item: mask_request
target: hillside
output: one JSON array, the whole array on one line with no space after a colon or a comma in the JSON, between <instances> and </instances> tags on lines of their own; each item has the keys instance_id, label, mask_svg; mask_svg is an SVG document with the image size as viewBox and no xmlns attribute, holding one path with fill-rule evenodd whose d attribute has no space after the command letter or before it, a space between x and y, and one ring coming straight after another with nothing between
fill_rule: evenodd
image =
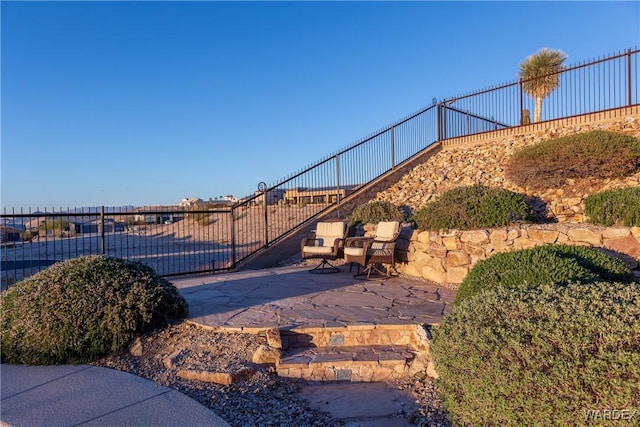
<instances>
[{"instance_id":1,"label":"hillside","mask_svg":"<svg viewBox=\"0 0 640 427\"><path fill-rule=\"evenodd\" d=\"M543 140L594 130L607 130L629 134L640 138L640 118L627 117L615 121L593 124L587 123L556 129L550 129L529 134L511 136L479 145L467 145L455 146L444 149L410 171L398 182L386 190L377 194L375 200L386 200L398 205L405 205L413 210L417 210L443 193L458 186L479 184L495 188L504 188L540 199L544 204L537 205L537 211L551 220L562 222L583 222L584 198L588 195L612 188L640 186L640 172L628 178L599 180L586 179L573 181L563 188L549 188L543 191L520 187L507 180L504 173L507 160L515 152L526 146L533 145Z\"/></svg>"}]
</instances>

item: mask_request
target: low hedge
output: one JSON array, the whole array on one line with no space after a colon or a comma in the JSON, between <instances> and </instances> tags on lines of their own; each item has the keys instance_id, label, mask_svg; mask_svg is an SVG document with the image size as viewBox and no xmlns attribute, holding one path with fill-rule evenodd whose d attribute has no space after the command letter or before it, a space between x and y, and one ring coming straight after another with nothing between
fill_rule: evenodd
<instances>
[{"instance_id":1,"label":"low hedge","mask_svg":"<svg viewBox=\"0 0 640 427\"><path fill-rule=\"evenodd\" d=\"M594 178L600 179L611 178L621 178L635 173L640 167L640 139L633 136L621 133L601 130L595 130L546 140L532 146L526 147L514 154L509 161L505 170L505 176L510 180L520 186L540 189L549 188L560 188L566 184L567 179Z\"/></svg>"},{"instance_id":2,"label":"low hedge","mask_svg":"<svg viewBox=\"0 0 640 427\"><path fill-rule=\"evenodd\" d=\"M588 196L585 200L585 212L589 222L609 227L615 225L623 225L629 227L640 226L640 187L629 187L631 188L612 189Z\"/></svg>"},{"instance_id":3,"label":"low hedge","mask_svg":"<svg viewBox=\"0 0 640 427\"><path fill-rule=\"evenodd\" d=\"M104 256L86 256L56 264L13 286L0 295L0 328L2 361L7 363L28 364L86 363L108 354L116 354L125 350L136 336L174 319L184 317L188 314L188 305L171 283L157 275L152 269L142 264Z\"/></svg>"},{"instance_id":4,"label":"low hedge","mask_svg":"<svg viewBox=\"0 0 640 427\"><path fill-rule=\"evenodd\" d=\"M413 219L419 229L424 230L457 229L472 229L503 226L517 222L531 222L534 216L533 210L524 196L505 189L493 189L478 185L455 188L442 194L436 201L429 203L415 213Z\"/></svg>"},{"instance_id":5,"label":"low hedge","mask_svg":"<svg viewBox=\"0 0 640 427\"><path fill-rule=\"evenodd\" d=\"M433 328L431 351L439 378L436 385L454 424L466 426L581 426L587 424L589 411L614 409L632 411L640 411L640 284L598 282L590 286L571 284L561 287L545 285L537 288L493 288L455 307L439 326Z\"/></svg>"},{"instance_id":6,"label":"low hedge","mask_svg":"<svg viewBox=\"0 0 640 427\"><path fill-rule=\"evenodd\" d=\"M512 288L524 285L535 287L543 285L563 285L571 282L592 283L602 280L627 282L633 280L633 276L628 266L623 262L596 249L586 247L555 244L549 244L528 249L496 254L486 259L478 261L474 267L470 270L458 289L454 303L458 305L463 301L491 287L507 287Z\"/></svg>"}]
</instances>

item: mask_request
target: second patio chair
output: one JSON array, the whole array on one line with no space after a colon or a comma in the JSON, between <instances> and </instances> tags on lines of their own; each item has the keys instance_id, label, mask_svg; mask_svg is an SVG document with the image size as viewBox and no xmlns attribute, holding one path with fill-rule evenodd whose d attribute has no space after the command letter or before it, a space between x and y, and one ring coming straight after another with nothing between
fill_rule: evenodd
<instances>
[{"instance_id":1,"label":"second patio chair","mask_svg":"<svg viewBox=\"0 0 640 427\"><path fill-rule=\"evenodd\" d=\"M374 237L361 237L347 238L345 243L344 254L344 259L352 265L355 263L358 265L358 273L354 276L365 276L368 280L372 273L390 278L389 268L382 265L389 265L394 266L395 262L395 245L401 231L400 223L396 221L378 222L376 229L376 233ZM360 273L360 266L364 266L364 270ZM385 267L385 272L381 269Z\"/></svg>"}]
</instances>

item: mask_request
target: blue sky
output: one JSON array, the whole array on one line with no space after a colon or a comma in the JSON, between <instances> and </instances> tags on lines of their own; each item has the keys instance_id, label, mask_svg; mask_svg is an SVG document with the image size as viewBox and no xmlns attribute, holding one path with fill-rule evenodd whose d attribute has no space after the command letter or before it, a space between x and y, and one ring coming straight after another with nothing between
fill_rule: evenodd
<instances>
[{"instance_id":1,"label":"blue sky","mask_svg":"<svg viewBox=\"0 0 640 427\"><path fill-rule=\"evenodd\" d=\"M208 1L186 2L21 2L1 1L1 206L7 208L177 204L184 197L214 198L229 194L244 196L253 192L260 180L270 184L431 103L432 98L442 99L514 80L521 61L544 46L566 52L569 65L640 45L640 2L212 2Z\"/></svg>"}]
</instances>

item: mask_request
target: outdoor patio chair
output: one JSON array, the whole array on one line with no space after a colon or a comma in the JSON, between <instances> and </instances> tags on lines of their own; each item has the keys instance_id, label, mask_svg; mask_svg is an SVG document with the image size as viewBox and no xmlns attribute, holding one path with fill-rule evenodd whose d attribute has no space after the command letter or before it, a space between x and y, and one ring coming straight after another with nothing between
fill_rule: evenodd
<instances>
[{"instance_id":1,"label":"outdoor patio chair","mask_svg":"<svg viewBox=\"0 0 640 427\"><path fill-rule=\"evenodd\" d=\"M387 222L378 222L376 229L376 233L374 237L355 237L346 239L344 251L344 257L345 261L351 263L350 270L354 263L358 265L358 272L354 277L365 276L368 280L372 273L389 278L389 267L384 267L384 265L393 266L395 262L395 245L401 231L401 227L399 221L389 221ZM364 267L364 271L360 272L360 266Z\"/></svg>"},{"instance_id":2,"label":"outdoor patio chair","mask_svg":"<svg viewBox=\"0 0 640 427\"><path fill-rule=\"evenodd\" d=\"M346 223L338 219L329 219L329 220L318 222L314 231L311 236L302 240L301 245L301 256L303 260L308 259L321 259L321 262L315 267L308 271L321 273L338 272L341 270L330 263L329 260L335 260L342 257L343 253L344 241L347 231Z\"/></svg>"}]
</instances>

